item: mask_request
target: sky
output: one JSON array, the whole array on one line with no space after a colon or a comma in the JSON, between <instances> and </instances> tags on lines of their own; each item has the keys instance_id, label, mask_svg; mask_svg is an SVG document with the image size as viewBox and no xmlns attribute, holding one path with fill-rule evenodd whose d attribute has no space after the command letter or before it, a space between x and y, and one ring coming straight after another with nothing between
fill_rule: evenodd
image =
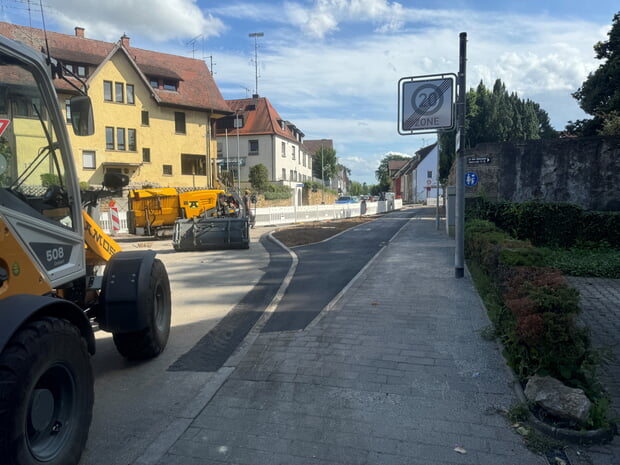
<instances>
[{"instance_id":1,"label":"sky","mask_svg":"<svg viewBox=\"0 0 620 465\"><path fill-rule=\"evenodd\" d=\"M83 27L87 38L115 42L125 33L131 38L131 46L205 60L225 100L251 97L254 92L269 99L282 118L291 122L305 134L305 139L332 139L339 163L350 169L352 181L376 185L375 169L387 154L413 155L417 150L436 141L436 134L401 135L398 131L398 83L401 78L452 73L459 71L459 33L467 32L466 89L475 88L482 81L490 89L497 78L502 80L509 92L516 92L520 98L534 100L548 113L553 127L561 131L568 122L587 117L571 95L602 62L595 59L593 45L607 39L614 15L620 11L618 0L575 1L429 0L396 2L387 0L231 0L227 1L199 0L0 0L0 20L42 28L41 5L47 30L73 35L75 26Z\"/></svg>"}]
</instances>

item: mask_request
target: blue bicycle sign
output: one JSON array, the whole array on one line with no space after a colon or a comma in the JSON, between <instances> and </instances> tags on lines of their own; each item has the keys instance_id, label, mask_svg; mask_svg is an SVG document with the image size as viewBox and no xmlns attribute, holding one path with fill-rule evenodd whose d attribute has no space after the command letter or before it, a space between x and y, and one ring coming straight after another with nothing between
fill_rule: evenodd
<instances>
[{"instance_id":1,"label":"blue bicycle sign","mask_svg":"<svg viewBox=\"0 0 620 465\"><path fill-rule=\"evenodd\" d=\"M467 172L465 176L465 184L467 187L471 187L475 186L478 182L478 177L476 173L472 172Z\"/></svg>"}]
</instances>

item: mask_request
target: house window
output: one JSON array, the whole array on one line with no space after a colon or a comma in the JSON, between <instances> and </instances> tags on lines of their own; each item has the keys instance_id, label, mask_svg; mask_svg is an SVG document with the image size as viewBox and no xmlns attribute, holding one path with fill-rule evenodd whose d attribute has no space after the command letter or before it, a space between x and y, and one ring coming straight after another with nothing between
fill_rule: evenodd
<instances>
[{"instance_id":1,"label":"house window","mask_svg":"<svg viewBox=\"0 0 620 465\"><path fill-rule=\"evenodd\" d=\"M150 148L143 148L142 151L142 161L145 163L151 163Z\"/></svg>"},{"instance_id":2,"label":"house window","mask_svg":"<svg viewBox=\"0 0 620 465\"><path fill-rule=\"evenodd\" d=\"M149 112L143 110L141 113L141 122L143 126L149 126L150 123L149 118Z\"/></svg>"},{"instance_id":3,"label":"house window","mask_svg":"<svg viewBox=\"0 0 620 465\"><path fill-rule=\"evenodd\" d=\"M126 85L127 100L127 104L133 104L135 103L134 86L135 85L129 84Z\"/></svg>"},{"instance_id":4,"label":"house window","mask_svg":"<svg viewBox=\"0 0 620 465\"><path fill-rule=\"evenodd\" d=\"M431 174L433 173L432 170L428 170L430 171L427 171L427 177L428 179L432 179L433 175Z\"/></svg>"},{"instance_id":5,"label":"house window","mask_svg":"<svg viewBox=\"0 0 620 465\"><path fill-rule=\"evenodd\" d=\"M112 82L108 81L104 81L103 83L104 87L104 101L112 101Z\"/></svg>"},{"instance_id":6,"label":"house window","mask_svg":"<svg viewBox=\"0 0 620 465\"><path fill-rule=\"evenodd\" d=\"M152 77L149 81L152 88L158 89L159 87L159 81L157 79L153 78Z\"/></svg>"},{"instance_id":7,"label":"house window","mask_svg":"<svg viewBox=\"0 0 620 465\"><path fill-rule=\"evenodd\" d=\"M284 180L285 182L286 178L286 169L284 168L282 168L282 180Z\"/></svg>"},{"instance_id":8,"label":"house window","mask_svg":"<svg viewBox=\"0 0 620 465\"><path fill-rule=\"evenodd\" d=\"M290 179L291 181L295 181L294 170L291 169L290 172Z\"/></svg>"},{"instance_id":9,"label":"house window","mask_svg":"<svg viewBox=\"0 0 620 465\"><path fill-rule=\"evenodd\" d=\"M175 132L178 134L185 134L186 130L185 113L181 112L175 112Z\"/></svg>"},{"instance_id":10,"label":"house window","mask_svg":"<svg viewBox=\"0 0 620 465\"><path fill-rule=\"evenodd\" d=\"M136 136L136 129L131 129L131 128L127 130L127 136L128 150L131 151L137 151Z\"/></svg>"},{"instance_id":11,"label":"house window","mask_svg":"<svg viewBox=\"0 0 620 465\"><path fill-rule=\"evenodd\" d=\"M166 90L173 91L177 91L178 86L178 82L176 81L168 80L164 80L163 83L163 89Z\"/></svg>"},{"instance_id":12,"label":"house window","mask_svg":"<svg viewBox=\"0 0 620 465\"><path fill-rule=\"evenodd\" d=\"M71 122L71 107L70 103L71 103L70 99L66 99L65 102L66 120L67 124Z\"/></svg>"},{"instance_id":13,"label":"house window","mask_svg":"<svg viewBox=\"0 0 620 465\"><path fill-rule=\"evenodd\" d=\"M106 149L110 150L114 150L115 146L114 139L114 128L112 127L107 127L105 128L106 136Z\"/></svg>"},{"instance_id":14,"label":"house window","mask_svg":"<svg viewBox=\"0 0 620 465\"><path fill-rule=\"evenodd\" d=\"M116 128L117 144L117 150L124 150L126 149L125 142L125 128Z\"/></svg>"},{"instance_id":15,"label":"house window","mask_svg":"<svg viewBox=\"0 0 620 465\"><path fill-rule=\"evenodd\" d=\"M116 84L115 82L115 101L118 103L124 103L124 87L123 83L121 83L117 82Z\"/></svg>"},{"instance_id":16,"label":"house window","mask_svg":"<svg viewBox=\"0 0 620 465\"><path fill-rule=\"evenodd\" d=\"M281 146L282 157L286 157L286 146L284 141L283 143L282 141Z\"/></svg>"},{"instance_id":17,"label":"house window","mask_svg":"<svg viewBox=\"0 0 620 465\"><path fill-rule=\"evenodd\" d=\"M77 65L77 75L81 77L86 77L87 73L86 71L86 67L82 65Z\"/></svg>"},{"instance_id":18,"label":"house window","mask_svg":"<svg viewBox=\"0 0 620 465\"><path fill-rule=\"evenodd\" d=\"M95 151L88 151L84 150L82 153L83 167L83 169L96 169L96 156Z\"/></svg>"},{"instance_id":19,"label":"house window","mask_svg":"<svg viewBox=\"0 0 620 465\"><path fill-rule=\"evenodd\" d=\"M206 176L206 157L202 155L181 154L181 171L183 175L193 175Z\"/></svg>"},{"instance_id":20,"label":"house window","mask_svg":"<svg viewBox=\"0 0 620 465\"><path fill-rule=\"evenodd\" d=\"M217 157L219 158L223 157L223 146L222 142L217 142Z\"/></svg>"},{"instance_id":21,"label":"house window","mask_svg":"<svg viewBox=\"0 0 620 465\"><path fill-rule=\"evenodd\" d=\"M248 141L249 145L248 149L250 155L258 155L259 151L259 141L257 140L250 140Z\"/></svg>"},{"instance_id":22,"label":"house window","mask_svg":"<svg viewBox=\"0 0 620 465\"><path fill-rule=\"evenodd\" d=\"M290 147L292 148L292 160L295 160L296 158L296 151L295 146Z\"/></svg>"},{"instance_id":23,"label":"house window","mask_svg":"<svg viewBox=\"0 0 620 465\"><path fill-rule=\"evenodd\" d=\"M163 175L170 176L173 174L172 165L163 165Z\"/></svg>"}]
</instances>

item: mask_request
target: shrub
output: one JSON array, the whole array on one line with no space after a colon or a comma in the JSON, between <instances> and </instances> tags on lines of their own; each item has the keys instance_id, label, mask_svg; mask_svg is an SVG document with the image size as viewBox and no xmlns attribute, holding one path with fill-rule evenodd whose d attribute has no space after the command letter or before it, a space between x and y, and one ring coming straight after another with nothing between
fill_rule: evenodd
<instances>
[{"instance_id":1,"label":"shrub","mask_svg":"<svg viewBox=\"0 0 620 465\"><path fill-rule=\"evenodd\" d=\"M565 203L556 203L533 201L520 203L515 205L516 226L514 232L515 236L521 239L527 239L537 246L556 246L567 247L573 245L577 239L578 229L574 226L578 223L583 209L576 205Z\"/></svg>"},{"instance_id":2,"label":"shrub","mask_svg":"<svg viewBox=\"0 0 620 465\"><path fill-rule=\"evenodd\" d=\"M535 246L562 247L571 247L577 244L589 243L598 244L605 244L615 248L620 248L620 212L586 212L579 206L567 203L532 201L520 203L499 201L494 203L483 198L468 199L466 207L466 220L488 220L502 230L519 239L531 241Z\"/></svg>"},{"instance_id":3,"label":"shrub","mask_svg":"<svg viewBox=\"0 0 620 465\"><path fill-rule=\"evenodd\" d=\"M603 398L602 391L596 379L596 362L598 355L591 347L588 330L577 324L577 316L580 311L578 291L568 286L560 270L543 266L550 251L534 248L529 242L515 240L488 221L476 220L465 223L465 250L476 280L480 283L481 269L484 277L485 302L490 301L492 305L489 315L504 346L504 355L508 363L520 379L524 380L536 374L553 376L568 385L583 389L592 400Z\"/></svg>"},{"instance_id":4,"label":"shrub","mask_svg":"<svg viewBox=\"0 0 620 465\"><path fill-rule=\"evenodd\" d=\"M579 231L579 238L583 241L588 241L600 244L606 244L612 247L620 248L620 213L616 212L584 212L581 217L578 229Z\"/></svg>"},{"instance_id":5,"label":"shrub","mask_svg":"<svg viewBox=\"0 0 620 465\"><path fill-rule=\"evenodd\" d=\"M292 194L292 189L287 186L276 184L268 184L264 193L265 200L291 199Z\"/></svg>"}]
</instances>

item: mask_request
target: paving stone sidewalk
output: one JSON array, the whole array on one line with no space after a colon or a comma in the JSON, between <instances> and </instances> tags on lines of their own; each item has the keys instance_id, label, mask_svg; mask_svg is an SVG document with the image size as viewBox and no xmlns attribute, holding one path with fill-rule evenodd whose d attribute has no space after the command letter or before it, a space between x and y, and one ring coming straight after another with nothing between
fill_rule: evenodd
<instances>
[{"instance_id":1,"label":"paving stone sidewalk","mask_svg":"<svg viewBox=\"0 0 620 465\"><path fill-rule=\"evenodd\" d=\"M620 289L620 279L567 277L569 284L580 292L580 305L582 309L581 320L590 329L593 346L603 348L610 351L613 357L609 364L600 368L600 377L601 381L609 393L616 416L620 419ZM585 448L576 448L570 456L573 465L620 465L620 438L616 435L610 444ZM577 455L574 451L579 451L581 455Z\"/></svg>"},{"instance_id":2,"label":"paving stone sidewalk","mask_svg":"<svg viewBox=\"0 0 620 465\"><path fill-rule=\"evenodd\" d=\"M546 464L547 460L530 452L502 414L516 402L509 374L496 344L481 338L481 331L491 323L469 278L454 279L454 242L436 229L434 217L411 219L328 312L324 312L303 331L260 334L228 378L191 425L159 461L159 465L237 464L305 464L510 465Z\"/></svg>"}]
</instances>

